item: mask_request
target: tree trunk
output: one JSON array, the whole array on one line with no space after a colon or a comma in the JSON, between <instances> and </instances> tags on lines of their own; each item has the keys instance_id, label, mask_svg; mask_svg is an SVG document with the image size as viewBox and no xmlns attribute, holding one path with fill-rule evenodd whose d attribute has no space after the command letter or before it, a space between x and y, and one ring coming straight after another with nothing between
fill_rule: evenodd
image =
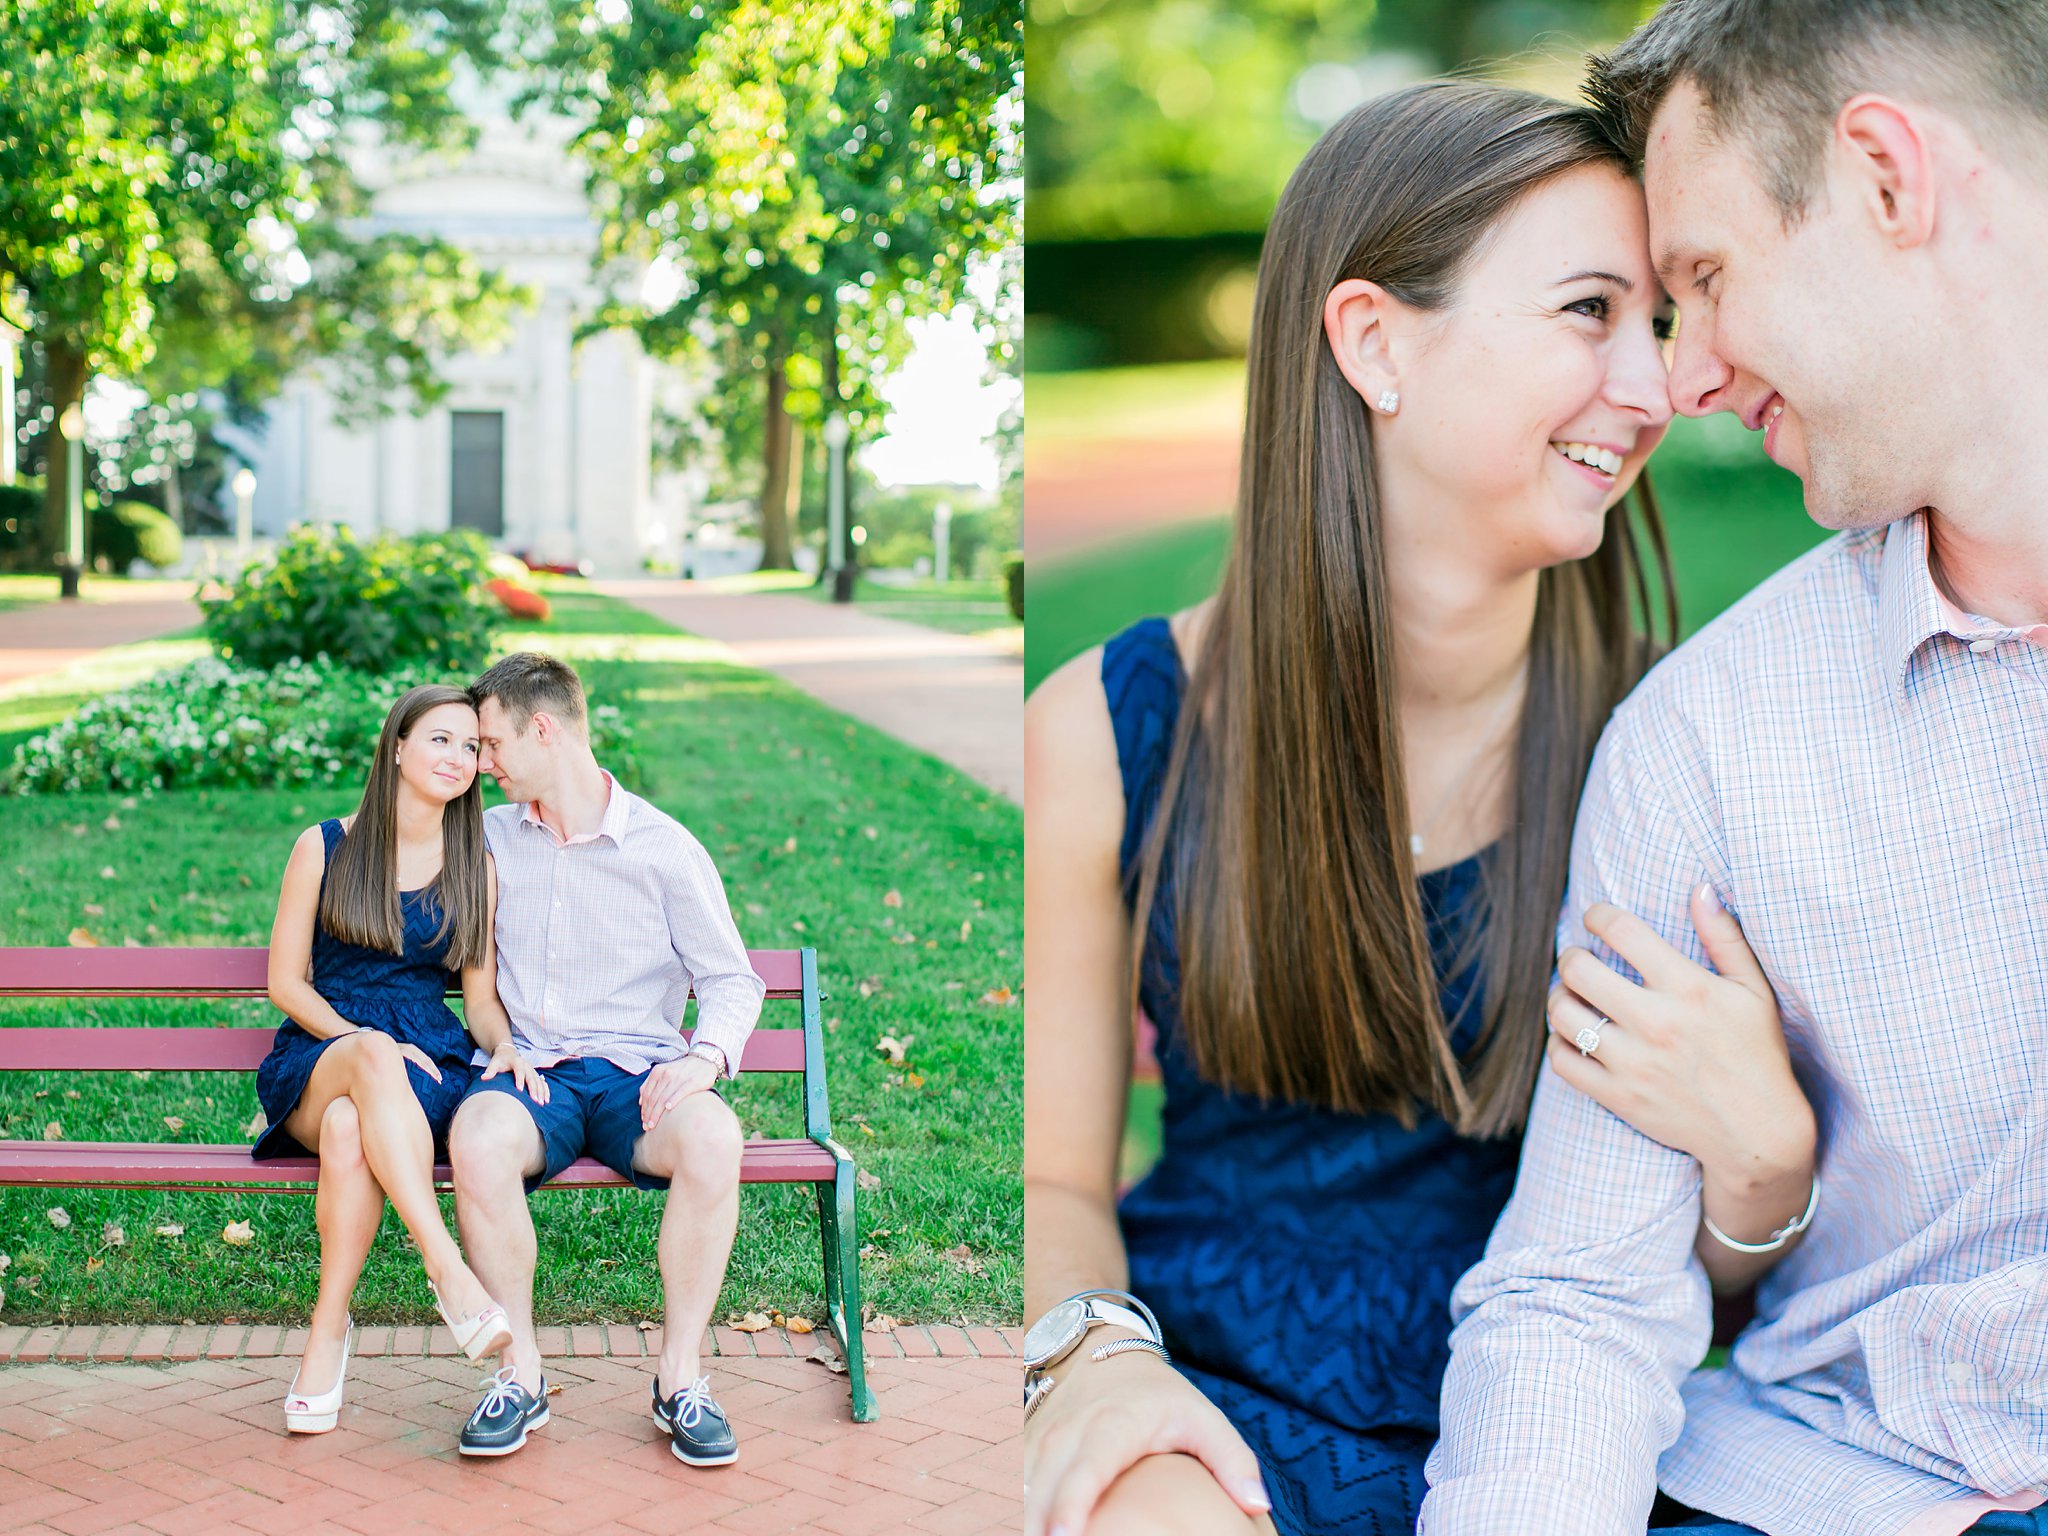
<instances>
[{"instance_id":1,"label":"tree trunk","mask_svg":"<svg viewBox=\"0 0 2048 1536\"><path fill-rule=\"evenodd\" d=\"M829 321L821 362L823 415L827 420L835 412L843 413L837 331L838 308L835 298L827 297L826 302ZM850 434L842 453L844 458L842 538L846 541L836 554L827 547L825 565L828 570L836 564L850 568L854 563L850 532L854 522L853 442Z\"/></svg>"},{"instance_id":2,"label":"tree trunk","mask_svg":"<svg viewBox=\"0 0 2048 1536\"><path fill-rule=\"evenodd\" d=\"M58 426L68 409L81 403L88 377L83 353L68 342L52 339L45 342L46 383L53 414L44 449L45 466L44 545L54 559L62 560L68 539L69 445Z\"/></svg>"},{"instance_id":3,"label":"tree trunk","mask_svg":"<svg viewBox=\"0 0 2048 1536\"><path fill-rule=\"evenodd\" d=\"M763 438L763 475L760 499L760 518L762 549L759 570L794 569L788 504L790 475L791 423L785 409L787 391L786 362L777 348L768 361Z\"/></svg>"},{"instance_id":4,"label":"tree trunk","mask_svg":"<svg viewBox=\"0 0 2048 1536\"><path fill-rule=\"evenodd\" d=\"M181 484L181 468L174 449L169 456L167 475L164 485L164 511L182 532L187 532Z\"/></svg>"}]
</instances>

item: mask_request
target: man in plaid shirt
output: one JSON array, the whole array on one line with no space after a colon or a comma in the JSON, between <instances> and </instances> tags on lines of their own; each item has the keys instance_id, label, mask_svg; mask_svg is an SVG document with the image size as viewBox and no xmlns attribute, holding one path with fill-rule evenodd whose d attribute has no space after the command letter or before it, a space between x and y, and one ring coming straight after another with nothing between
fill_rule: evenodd
<instances>
[{"instance_id":1,"label":"man in plaid shirt","mask_svg":"<svg viewBox=\"0 0 2048 1536\"><path fill-rule=\"evenodd\" d=\"M2048 1529L2048 1116L2048 756L2048 308L2037 269L2048 240L2048 8L2036 0L1673 0L1594 72L1592 92L1644 160L1653 258L1681 314L1669 388L1682 413L1734 412L1803 483L1808 512L1844 534L1782 572L1664 662L1615 714L1593 765L1577 828L1561 938L1621 964L1581 922L1596 901L1627 909L1696 961L1687 897L1704 881L1738 914L1780 1003L1787 1041L1817 1113L1822 1191L1810 1232L1759 1288L1759 1315L1722 1370L1694 1372L1709 1336L1709 1295L1693 1251L1701 1187L1695 1162L1642 1136L1546 1069L1539 1082L1515 1198L1452 1303L1457 1323L1421 1528L1431 1535L1642 1532L1658 1485L1701 1514L1688 1529L1794 1536L1925 1536Z\"/></svg>"}]
</instances>

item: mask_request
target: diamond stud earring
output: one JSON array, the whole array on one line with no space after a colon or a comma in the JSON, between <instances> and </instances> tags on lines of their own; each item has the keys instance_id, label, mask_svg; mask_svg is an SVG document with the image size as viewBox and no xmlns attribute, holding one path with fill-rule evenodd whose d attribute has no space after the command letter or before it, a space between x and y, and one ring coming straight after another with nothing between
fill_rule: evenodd
<instances>
[{"instance_id":1,"label":"diamond stud earring","mask_svg":"<svg viewBox=\"0 0 2048 1536\"><path fill-rule=\"evenodd\" d=\"M1383 392L1377 401L1377 409L1385 414L1392 415L1398 410L1399 398L1398 392L1390 389Z\"/></svg>"}]
</instances>

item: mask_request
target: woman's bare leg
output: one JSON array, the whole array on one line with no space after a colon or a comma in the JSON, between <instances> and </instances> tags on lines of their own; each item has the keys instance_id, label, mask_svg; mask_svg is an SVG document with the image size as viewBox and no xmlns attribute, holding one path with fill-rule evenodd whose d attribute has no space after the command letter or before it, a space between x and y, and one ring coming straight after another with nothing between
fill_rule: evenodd
<instances>
[{"instance_id":1,"label":"woman's bare leg","mask_svg":"<svg viewBox=\"0 0 2048 1536\"><path fill-rule=\"evenodd\" d=\"M364 1030L334 1043L322 1053L299 1104L285 1126L303 1144L310 1145L305 1131L315 1134L328 1104L344 1096L353 1101L365 1161L421 1251L423 1266L455 1318L473 1316L491 1302L488 1294L466 1264L445 1224L432 1183L432 1132L408 1078L406 1063L395 1040L377 1030Z\"/></svg>"},{"instance_id":2,"label":"woman's bare leg","mask_svg":"<svg viewBox=\"0 0 2048 1536\"><path fill-rule=\"evenodd\" d=\"M1086 1526L1086 1536L1275 1536L1270 1517L1248 1518L1224 1491L1204 1464L1188 1454L1149 1455L1132 1466L1109 1487Z\"/></svg>"},{"instance_id":3,"label":"woman's bare leg","mask_svg":"<svg viewBox=\"0 0 2048 1536\"><path fill-rule=\"evenodd\" d=\"M318 1298L309 1324L307 1345L299 1372L298 1391L315 1396L332 1388L339 1370L352 1292L377 1233L384 1207L384 1193L364 1159L356 1109L349 1098L330 1101L319 1126L320 1173L316 1197L316 1220L320 1236L321 1266Z\"/></svg>"}]
</instances>

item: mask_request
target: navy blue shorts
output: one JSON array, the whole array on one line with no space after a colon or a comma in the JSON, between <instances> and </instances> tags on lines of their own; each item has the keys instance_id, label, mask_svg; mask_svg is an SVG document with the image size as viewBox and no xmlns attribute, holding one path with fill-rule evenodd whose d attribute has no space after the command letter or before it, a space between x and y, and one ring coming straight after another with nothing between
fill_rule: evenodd
<instances>
[{"instance_id":1,"label":"navy blue shorts","mask_svg":"<svg viewBox=\"0 0 2048 1536\"><path fill-rule=\"evenodd\" d=\"M469 1088L468 1097L494 1092L509 1095L531 1115L543 1139L545 1164L542 1174L525 1182L529 1193L587 1154L643 1189L666 1190L670 1181L633 1167L633 1152L643 1133L639 1097L646 1073L630 1073L600 1057L566 1059L555 1065L538 1069L549 1088L549 1102L540 1105L518 1087L509 1071L484 1079L479 1075Z\"/></svg>"}]
</instances>

